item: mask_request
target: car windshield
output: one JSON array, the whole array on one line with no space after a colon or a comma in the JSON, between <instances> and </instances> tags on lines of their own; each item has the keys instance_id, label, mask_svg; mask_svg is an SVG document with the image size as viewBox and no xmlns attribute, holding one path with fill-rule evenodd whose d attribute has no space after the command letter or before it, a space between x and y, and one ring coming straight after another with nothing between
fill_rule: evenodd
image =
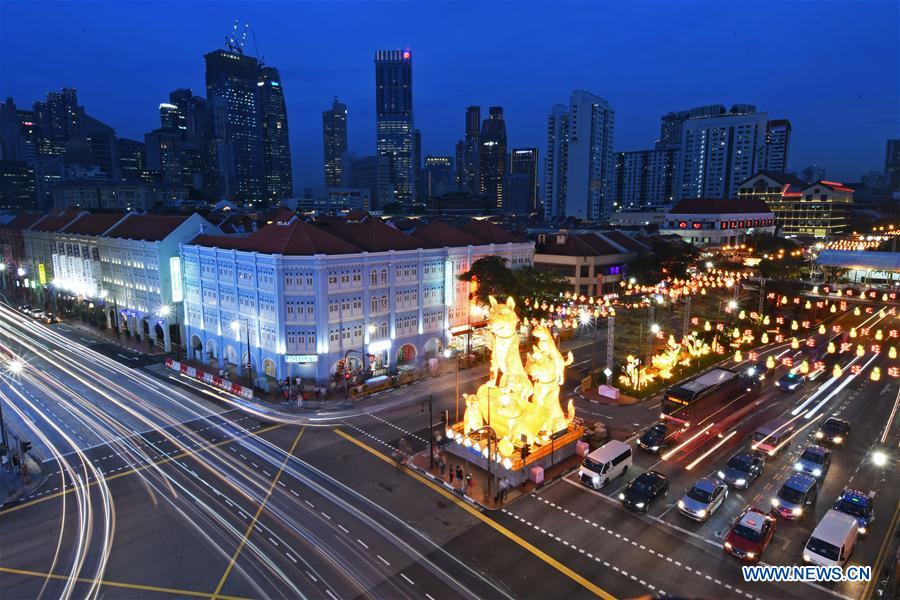
<instances>
[{"instance_id":1,"label":"car windshield","mask_svg":"<svg viewBox=\"0 0 900 600\"><path fill-rule=\"evenodd\" d=\"M806 548L816 554L830 560L838 560L840 552L840 549L834 545L815 537L811 537L808 542Z\"/></svg>"},{"instance_id":2,"label":"car windshield","mask_svg":"<svg viewBox=\"0 0 900 600\"><path fill-rule=\"evenodd\" d=\"M749 457L743 456L735 456L731 458L727 464L727 466L733 469L743 472L749 472L752 462Z\"/></svg>"},{"instance_id":3,"label":"car windshield","mask_svg":"<svg viewBox=\"0 0 900 600\"><path fill-rule=\"evenodd\" d=\"M857 504L845 499L841 499L838 503L836 507L838 511L857 517L867 517L867 510L864 506Z\"/></svg>"},{"instance_id":4,"label":"car windshield","mask_svg":"<svg viewBox=\"0 0 900 600\"><path fill-rule=\"evenodd\" d=\"M799 504L803 502L804 496L803 492L801 492L785 485L781 489L778 495L781 499L793 504Z\"/></svg>"},{"instance_id":5,"label":"car windshield","mask_svg":"<svg viewBox=\"0 0 900 600\"><path fill-rule=\"evenodd\" d=\"M628 487L628 491L639 495L648 496L652 494L652 486L649 481L637 479L632 482Z\"/></svg>"},{"instance_id":6,"label":"car windshield","mask_svg":"<svg viewBox=\"0 0 900 600\"><path fill-rule=\"evenodd\" d=\"M843 423L837 421L833 421L829 420L824 423L822 428L829 433L839 433L843 432L845 428Z\"/></svg>"},{"instance_id":7,"label":"car windshield","mask_svg":"<svg viewBox=\"0 0 900 600\"><path fill-rule=\"evenodd\" d=\"M711 499L711 494L708 492L697 487L692 487L687 494L688 497L699 502L708 504Z\"/></svg>"},{"instance_id":8,"label":"car windshield","mask_svg":"<svg viewBox=\"0 0 900 600\"><path fill-rule=\"evenodd\" d=\"M603 463L595 461L590 458L586 457L583 462L583 467L597 473L601 473L602 471Z\"/></svg>"},{"instance_id":9,"label":"car windshield","mask_svg":"<svg viewBox=\"0 0 900 600\"><path fill-rule=\"evenodd\" d=\"M762 540L762 536L761 532L750 528L742 524L738 523L733 530L735 534L749 541L755 542L759 542Z\"/></svg>"},{"instance_id":10,"label":"car windshield","mask_svg":"<svg viewBox=\"0 0 900 600\"><path fill-rule=\"evenodd\" d=\"M824 454L807 449L801 456L801 460L813 463L820 464L824 464Z\"/></svg>"},{"instance_id":11,"label":"car windshield","mask_svg":"<svg viewBox=\"0 0 900 600\"><path fill-rule=\"evenodd\" d=\"M789 373L784 376L783 379L788 382L792 382L796 381L800 379L799 375L793 373Z\"/></svg>"}]
</instances>

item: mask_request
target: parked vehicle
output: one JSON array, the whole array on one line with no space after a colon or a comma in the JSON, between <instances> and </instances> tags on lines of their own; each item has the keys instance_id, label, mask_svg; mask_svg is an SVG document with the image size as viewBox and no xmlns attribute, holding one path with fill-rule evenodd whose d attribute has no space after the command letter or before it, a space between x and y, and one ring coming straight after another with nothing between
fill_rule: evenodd
<instances>
[{"instance_id":1,"label":"parked vehicle","mask_svg":"<svg viewBox=\"0 0 900 600\"><path fill-rule=\"evenodd\" d=\"M682 499L678 501L677 505L681 513L687 517L699 521L706 521L723 503L728 494L728 486L722 481L708 476L697 481L687 492Z\"/></svg>"},{"instance_id":2,"label":"parked vehicle","mask_svg":"<svg viewBox=\"0 0 900 600\"><path fill-rule=\"evenodd\" d=\"M603 487L610 480L625 474L632 463L632 450L626 443L616 440L612 440L593 451L585 457L579 470L579 478L584 484L596 489Z\"/></svg>"}]
</instances>

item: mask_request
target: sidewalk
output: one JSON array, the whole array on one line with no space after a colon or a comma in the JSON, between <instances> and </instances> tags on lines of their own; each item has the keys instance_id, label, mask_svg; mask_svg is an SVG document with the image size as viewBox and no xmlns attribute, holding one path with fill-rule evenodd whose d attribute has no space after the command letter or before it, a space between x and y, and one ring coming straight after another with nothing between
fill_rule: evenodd
<instances>
[{"instance_id":1,"label":"sidewalk","mask_svg":"<svg viewBox=\"0 0 900 600\"><path fill-rule=\"evenodd\" d=\"M536 484L529 480L518 486L509 488L506 497L502 501L498 497L499 481L493 481L488 492L488 472L454 455L444 452L440 453L446 465L443 474L437 466L429 468L429 448L410 456L406 465L420 472L444 488L461 496L469 503L486 510L497 510L503 508L518 499L531 493L535 490L565 476L580 465L582 459L575 454L558 463L544 472L544 481L540 484ZM458 465L465 475L467 466L471 477L471 483L464 492L464 484L453 475Z\"/></svg>"},{"instance_id":2,"label":"sidewalk","mask_svg":"<svg viewBox=\"0 0 900 600\"><path fill-rule=\"evenodd\" d=\"M166 354L164 349L156 345L151 345L144 341L143 342L132 336L130 337L123 334L116 336L115 332L111 330L92 326L78 319L71 319L73 320L62 321L62 324L91 334L104 339L108 342L115 344L127 349L144 354L154 356L158 355L162 356Z\"/></svg>"}]
</instances>

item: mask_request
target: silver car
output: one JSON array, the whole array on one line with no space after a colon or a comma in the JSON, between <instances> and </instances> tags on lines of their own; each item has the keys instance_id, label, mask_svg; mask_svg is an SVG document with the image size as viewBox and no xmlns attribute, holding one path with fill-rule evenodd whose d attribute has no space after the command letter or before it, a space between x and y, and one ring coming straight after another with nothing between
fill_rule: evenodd
<instances>
[{"instance_id":1,"label":"silver car","mask_svg":"<svg viewBox=\"0 0 900 600\"><path fill-rule=\"evenodd\" d=\"M709 477L699 479L677 504L681 513L687 517L697 521L705 521L723 504L728 492L727 486L723 481Z\"/></svg>"}]
</instances>

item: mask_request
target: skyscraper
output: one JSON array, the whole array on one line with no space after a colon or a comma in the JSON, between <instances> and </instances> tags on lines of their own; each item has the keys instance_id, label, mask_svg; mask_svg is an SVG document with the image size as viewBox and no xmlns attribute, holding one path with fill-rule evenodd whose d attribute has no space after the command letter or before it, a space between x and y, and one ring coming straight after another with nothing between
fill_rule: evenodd
<instances>
[{"instance_id":1,"label":"skyscraper","mask_svg":"<svg viewBox=\"0 0 900 600\"><path fill-rule=\"evenodd\" d=\"M179 112L179 108L175 105L170 103L159 103L160 123L160 128L170 130L186 130L185 117Z\"/></svg>"},{"instance_id":2,"label":"skyscraper","mask_svg":"<svg viewBox=\"0 0 900 600\"><path fill-rule=\"evenodd\" d=\"M479 158L479 144L481 121L480 106L470 106L466 108L465 123L465 138L458 143L457 160L457 178L460 189L472 193L480 193Z\"/></svg>"},{"instance_id":3,"label":"skyscraper","mask_svg":"<svg viewBox=\"0 0 900 600\"><path fill-rule=\"evenodd\" d=\"M672 205L675 198L675 181L678 164L679 149L677 145L658 144L656 148L649 150L628 151L616 153L614 196L613 206L616 211L656 211Z\"/></svg>"},{"instance_id":4,"label":"skyscraper","mask_svg":"<svg viewBox=\"0 0 900 600\"><path fill-rule=\"evenodd\" d=\"M527 212L532 213L536 211L538 207L538 148L518 148L512 150L510 156L510 175L524 175L526 183L526 196L524 204Z\"/></svg>"},{"instance_id":5,"label":"skyscraper","mask_svg":"<svg viewBox=\"0 0 900 600\"><path fill-rule=\"evenodd\" d=\"M765 169L777 172L786 172L788 168L788 155L791 132L791 124L789 120L785 119L770 120L767 124L765 147Z\"/></svg>"},{"instance_id":6,"label":"skyscraper","mask_svg":"<svg viewBox=\"0 0 900 600\"><path fill-rule=\"evenodd\" d=\"M680 162L677 180L679 198L735 198L739 184L749 178L765 164L768 113L757 113L752 105L735 105L728 113L687 119L683 124Z\"/></svg>"},{"instance_id":7,"label":"skyscraper","mask_svg":"<svg viewBox=\"0 0 900 600\"><path fill-rule=\"evenodd\" d=\"M292 170L288 122L282 82L278 70L272 67L264 66L260 70L257 86L260 97L261 118L264 156L265 180L265 196L267 201L274 204L292 195Z\"/></svg>"},{"instance_id":8,"label":"skyscraper","mask_svg":"<svg viewBox=\"0 0 900 600\"><path fill-rule=\"evenodd\" d=\"M825 169L814 164L802 169L800 173L800 180L807 184L812 184L825 178L826 174Z\"/></svg>"},{"instance_id":9,"label":"skyscraper","mask_svg":"<svg viewBox=\"0 0 900 600\"><path fill-rule=\"evenodd\" d=\"M572 93L568 110L559 106L554 107L548 119L548 142L545 214L548 218L567 216L588 220L599 220L607 217L612 207L613 197L612 190L614 169L613 140L615 112L606 100L585 91L578 90Z\"/></svg>"},{"instance_id":10,"label":"skyscraper","mask_svg":"<svg viewBox=\"0 0 900 600\"><path fill-rule=\"evenodd\" d=\"M885 167L884 171L888 181L888 186L895 191L900 191L900 139L887 139L886 150Z\"/></svg>"},{"instance_id":11,"label":"skyscraper","mask_svg":"<svg viewBox=\"0 0 900 600\"><path fill-rule=\"evenodd\" d=\"M376 108L376 154L389 157L389 179L394 191L394 201L404 205L411 205L415 199L416 183L416 169L414 163L414 133L412 83L412 65L411 52L407 50L380 50L375 53ZM383 204L389 203L387 199L382 199Z\"/></svg>"},{"instance_id":12,"label":"skyscraper","mask_svg":"<svg viewBox=\"0 0 900 600\"><path fill-rule=\"evenodd\" d=\"M322 113L324 155L324 179L326 187L339 187L343 185L343 162L347 148L347 109L345 104L339 102L335 96L331 109L327 110Z\"/></svg>"},{"instance_id":13,"label":"skyscraper","mask_svg":"<svg viewBox=\"0 0 900 600\"><path fill-rule=\"evenodd\" d=\"M429 155L424 158L423 176L424 194L426 202L429 198L446 194L455 190L454 180L453 162L450 156L433 156Z\"/></svg>"},{"instance_id":14,"label":"skyscraper","mask_svg":"<svg viewBox=\"0 0 900 600\"><path fill-rule=\"evenodd\" d=\"M215 162L217 178L214 186L216 194L241 201L260 202L266 197L264 180L266 172L258 85L260 73L257 59L243 54L238 51L221 49L205 54L207 99L211 117L212 158Z\"/></svg>"},{"instance_id":15,"label":"skyscraper","mask_svg":"<svg viewBox=\"0 0 900 600\"><path fill-rule=\"evenodd\" d=\"M145 155L145 143L138 141L120 137L117 141L118 147L119 169L120 175L123 179L130 180L140 180L143 172L146 166Z\"/></svg>"},{"instance_id":16,"label":"skyscraper","mask_svg":"<svg viewBox=\"0 0 900 600\"><path fill-rule=\"evenodd\" d=\"M480 194L493 205L499 208L503 208L503 179L506 169L507 136L502 107L496 106L489 108L489 117L483 121L479 138Z\"/></svg>"}]
</instances>

